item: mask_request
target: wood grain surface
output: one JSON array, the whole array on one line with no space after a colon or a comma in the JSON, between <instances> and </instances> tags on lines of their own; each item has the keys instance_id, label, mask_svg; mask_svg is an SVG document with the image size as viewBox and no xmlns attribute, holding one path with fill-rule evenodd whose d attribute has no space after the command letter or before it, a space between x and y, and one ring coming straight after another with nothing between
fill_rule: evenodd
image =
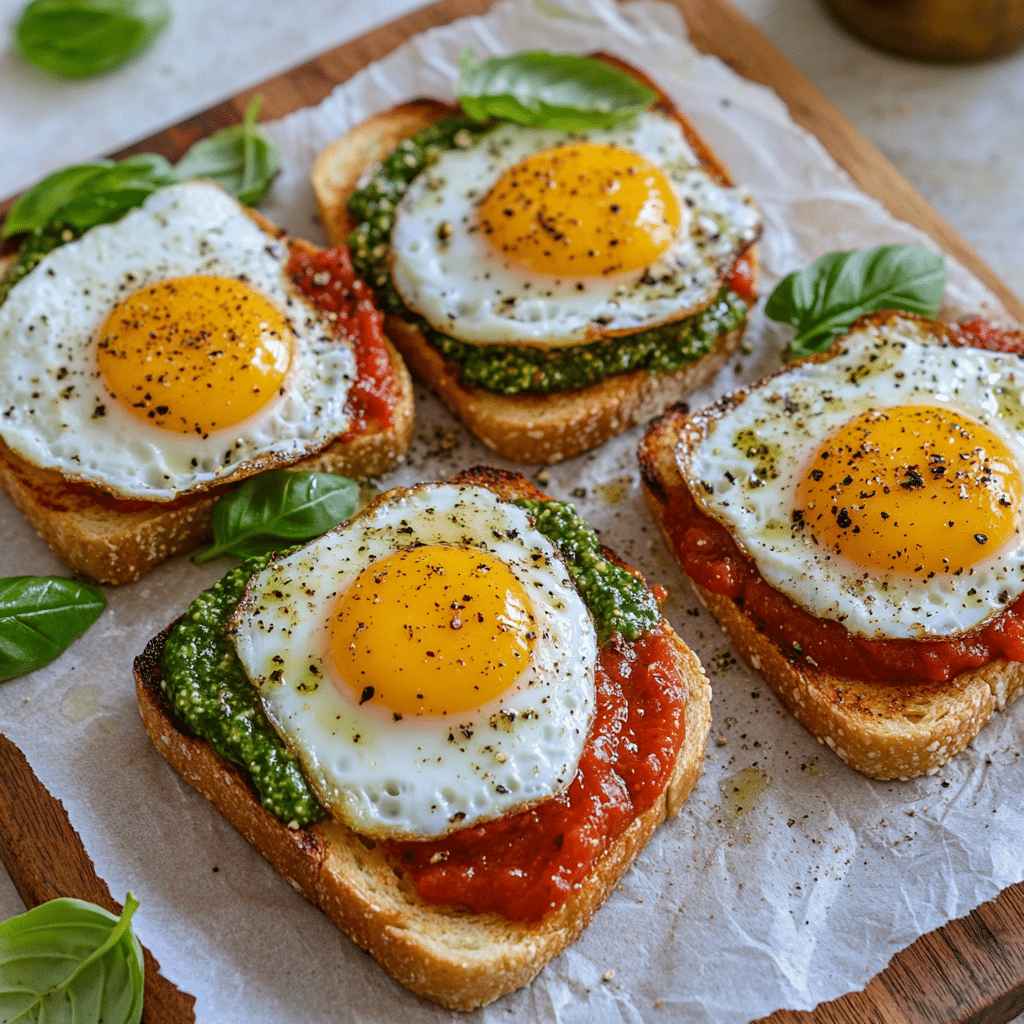
<instances>
[{"instance_id":1,"label":"wood grain surface","mask_svg":"<svg viewBox=\"0 0 1024 1024\"><path fill-rule=\"evenodd\" d=\"M779 1024L1003 1024L1024 1010L1024 885L1015 885L967 916L925 936L900 953L863 991L849 994L810 1011L779 1010L762 1021ZM686 18L694 44L702 51L716 54L741 75L773 88L788 105L794 120L815 134L864 191L880 200L895 216L923 229L947 252L978 276L1002 301L1011 315L1024 323L1024 304L897 172L754 27L723 0L675 0ZM302 106L318 103L337 85L414 34L459 17L484 12L489 0L442 0L387 25L122 151L118 156L149 150L176 160L196 140L226 125L240 122L249 98L257 91L264 96L262 119L278 118ZM95 874L61 807L46 794L56 811L40 796L19 767L12 784L23 786L31 817L19 814L20 830L31 820L33 832L13 832L9 826L10 800L0 795L0 853L27 903L63 894L80 896L114 909L118 906ZM60 863L35 861L25 846L79 849L64 869ZM9 790L11 765L18 760L0 736L0 779ZM192 1021L190 997L182 997L187 1004L176 1017L172 1000L168 1016L143 1018L155 1021ZM162 982L150 957L147 961L147 1002L151 976ZM59 878L63 893L53 890Z\"/></svg>"},{"instance_id":2,"label":"wood grain surface","mask_svg":"<svg viewBox=\"0 0 1024 1024\"><path fill-rule=\"evenodd\" d=\"M119 916L124 906L114 900L105 882L98 877L77 833L71 825L63 805L51 795L35 775L21 751L0 733L0 856L28 909L52 899L70 897L89 901ZM183 993L159 973L159 965L148 949L144 948L145 976L143 1024L192 1024L194 997Z\"/></svg>"}]
</instances>

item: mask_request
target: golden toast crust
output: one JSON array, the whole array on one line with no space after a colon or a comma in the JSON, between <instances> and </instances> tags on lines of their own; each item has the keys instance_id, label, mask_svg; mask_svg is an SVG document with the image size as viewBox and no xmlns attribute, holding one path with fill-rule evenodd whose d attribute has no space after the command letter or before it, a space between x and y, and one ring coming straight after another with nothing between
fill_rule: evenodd
<instances>
[{"instance_id":1,"label":"golden toast crust","mask_svg":"<svg viewBox=\"0 0 1024 1024\"><path fill-rule=\"evenodd\" d=\"M300 892L406 987L426 998L453 1009L469 1010L525 985L550 960L578 937L662 821L676 813L702 775L705 744L710 725L710 686L697 658L665 624L676 646L676 662L688 690L684 739L670 779L656 805L635 819L599 860L587 881L561 908L536 923L516 923L494 914L479 915L424 903L390 866L373 844L340 824L328 821L300 830L290 830L260 805L256 792L240 770L216 754L210 746L175 723L160 684L160 659L167 632L153 639L135 663L136 688L143 721L158 750L189 783L203 793L249 842ZM520 477L495 471L470 471L455 479L489 487L505 497L530 496L538 493Z\"/></svg>"}]
</instances>

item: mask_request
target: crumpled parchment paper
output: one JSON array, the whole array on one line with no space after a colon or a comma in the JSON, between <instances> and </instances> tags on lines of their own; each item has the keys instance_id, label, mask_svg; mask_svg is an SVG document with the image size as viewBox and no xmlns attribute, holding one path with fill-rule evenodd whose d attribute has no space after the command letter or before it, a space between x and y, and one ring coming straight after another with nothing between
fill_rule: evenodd
<instances>
[{"instance_id":1,"label":"crumpled parchment paper","mask_svg":"<svg viewBox=\"0 0 1024 1024\"><path fill-rule=\"evenodd\" d=\"M170 979L195 995L198 1021L498 1021L585 1022L651 1021L744 1022L783 1007L805 1009L861 986L916 937L966 912L1024 876L1020 708L996 716L973 744L934 777L882 784L859 777L795 723L756 674L740 663L708 613L701 610L643 508L636 466L637 427L589 454L548 470L526 469L551 495L572 500L613 548L671 591L665 614L703 660L714 689L714 717L705 775L678 817L662 828L580 940L525 989L469 1016L450 1013L409 995L285 884L155 752L138 718L131 681L131 658L201 590L227 569L227 561L199 567L180 557L131 586L108 588L109 610L91 630L51 667L0 687L0 723L68 813L115 898L133 891L142 902L133 924ZM678 9L666 3L593 0L503 0L487 14L430 31L360 73L318 105L266 126L281 148L283 172L262 210L296 235L322 240L308 184L309 167L319 149L367 114L419 95L450 99L459 52L470 45L480 57L537 47L572 52L609 51L644 69L670 93L759 202L765 214L763 292L767 295L779 277L828 250L893 242L931 242L857 189L815 139L793 124L779 98L690 47ZM416 440L402 464L379 483L384 488L448 475L463 467L497 461L418 386ZM690 403L703 403L778 366L785 330L754 314L741 355ZM62 572L62 566L4 498L0 544L3 574ZM959 265L949 263L948 308L1002 312L995 299Z\"/></svg>"}]
</instances>

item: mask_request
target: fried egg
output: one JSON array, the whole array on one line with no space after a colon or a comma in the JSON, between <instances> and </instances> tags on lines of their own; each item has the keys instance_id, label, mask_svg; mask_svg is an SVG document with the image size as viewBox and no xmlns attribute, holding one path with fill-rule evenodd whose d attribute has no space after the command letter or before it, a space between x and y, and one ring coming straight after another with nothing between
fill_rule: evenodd
<instances>
[{"instance_id":1,"label":"fried egg","mask_svg":"<svg viewBox=\"0 0 1024 1024\"><path fill-rule=\"evenodd\" d=\"M427 484L386 494L355 519L269 567L251 581L233 617L231 630L238 655L272 722L301 761L306 778L332 816L367 836L425 839L514 811L559 794L572 780L594 714L597 643L594 625L559 553L535 527L527 511L478 486Z\"/></svg>"},{"instance_id":2,"label":"fried egg","mask_svg":"<svg viewBox=\"0 0 1024 1024\"><path fill-rule=\"evenodd\" d=\"M651 110L620 126L576 133L506 123L478 138L471 146L444 151L430 168L414 179L396 211L391 241L391 276L405 303L439 330L462 341L569 344L639 330L681 318L706 306L719 290L722 276L760 231L759 213L745 189L722 186L701 166L676 118Z\"/></svg>"},{"instance_id":3,"label":"fried egg","mask_svg":"<svg viewBox=\"0 0 1024 1024\"><path fill-rule=\"evenodd\" d=\"M323 447L348 428L347 392L356 372L353 352L286 281L288 246L258 225L238 202L212 182L193 181L159 190L119 221L97 227L46 255L36 268L13 287L0 310L0 377L4 382L0 435L13 451L31 463L97 485L119 496L164 502L190 490L299 459Z\"/></svg>"},{"instance_id":4,"label":"fried egg","mask_svg":"<svg viewBox=\"0 0 1024 1024\"><path fill-rule=\"evenodd\" d=\"M706 435L695 446L680 445L678 462L700 506L729 527L768 583L815 616L840 622L855 635L898 638L949 637L975 628L1024 594L1024 538L1021 531L1024 457L1024 380L1019 356L937 345L926 324L897 315L850 332L834 359L790 367L706 418Z\"/></svg>"}]
</instances>

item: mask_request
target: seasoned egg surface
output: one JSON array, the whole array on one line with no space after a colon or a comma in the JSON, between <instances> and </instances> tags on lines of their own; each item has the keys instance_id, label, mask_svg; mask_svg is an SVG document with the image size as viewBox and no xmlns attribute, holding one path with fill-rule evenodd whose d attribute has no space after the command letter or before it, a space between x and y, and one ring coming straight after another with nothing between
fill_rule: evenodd
<instances>
[{"instance_id":1,"label":"seasoned egg surface","mask_svg":"<svg viewBox=\"0 0 1024 1024\"><path fill-rule=\"evenodd\" d=\"M657 112L646 112L622 126L576 133L506 124L482 136L466 149L450 149L413 181L397 210L391 241L392 277L406 304L445 334L469 342L571 343L642 329L681 318L704 307L717 294L722 276L760 230L759 214L745 189L724 187L713 180L694 155L677 120Z\"/></svg>"},{"instance_id":2,"label":"seasoned egg surface","mask_svg":"<svg viewBox=\"0 0 1024 1024\"><path fill-rule=\"evenodd\" d=\"M196 181L162 189L116 223L100 226L48 254L33 271L14 286L0 309L0 378L5 382L0 434L11 449L30 462L97 485L122 496L161 501L226 478L293 461L322 448L349 427L344 403L356 366L349 345L339 340L286 281L287 247L256 224L235 200L213 183Z\"/></svg>"},{"instance_id":3,"label":"seasoned egg surface","mask_svg":"<svg viewBox=\"0 0 1024 1024\"><path fill-rule=\"evenodd\" d=\"M307 778L330 814L366 835L413 839L431 837L517 810L560 793L573 777L594 714L597 641L592 621L556 549L533 525L528 512L479 487L427 484L390 492L354 520L270 566L251 581L231 623L237 652L273 724L300 758Z\"/></svg>"},{"instance_id":4,"label":"seasoned egg surface","mask_svg":"<svg viewBox=\"0 0 1024 1024\"><path fill-rule=\"evenodd\" d=\"M972 629L1002 610L1024 592L1024 542L1021 531L1024 454L1023 378L1019 356L932 345L927 328L895 315L887 323L858 329L845 338L840 354L829 361L792 366L754 390L720 417L709 417L706 437L688 453L681 446L679 464L701 506L728 526L769 583L815 616L840 622L853 633L869 637L905 638L954 635Z\"/></svg>"}]
</instances>

